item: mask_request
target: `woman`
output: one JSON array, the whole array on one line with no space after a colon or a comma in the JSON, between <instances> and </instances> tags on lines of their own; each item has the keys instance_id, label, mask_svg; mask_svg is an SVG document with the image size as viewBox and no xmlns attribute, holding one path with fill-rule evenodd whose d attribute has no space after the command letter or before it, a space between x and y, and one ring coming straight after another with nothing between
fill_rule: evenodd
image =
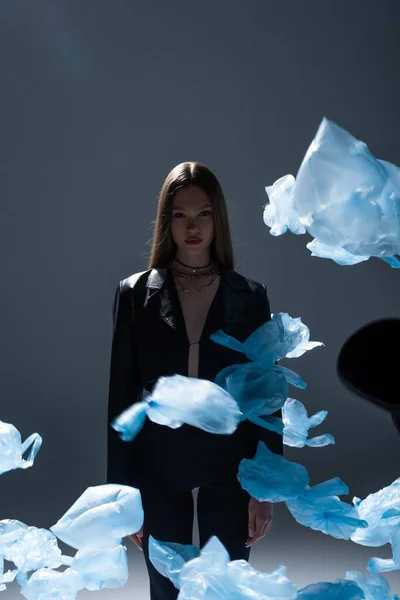
<instances>
[{"instance_id":1,"label":"woman","mask_svg":"<svg viewBox=\"0 0 400 600\"><path fill-rule=\"evenodd\" d=\"M158 377L176 374L213 380L219 371L229 365L247 362L245 355L212 342L209 338L211 333L220 329L242 341L271 317L266 287L235 272L227 208L221 186L213 173L202 163L186 162L174 168L167 177L160 192L151 255L147 270L122 280L116 291L113 310L114 327L111 357L108 422L152 389ZM148 558L148 535L161 541L192 544L193 512L192 488L199 488L197 509L201 548L213 534L218 536L233 560L249 558L250 546L268 532L272 517L272 504L255 500L240 486L236 476L240 460L254 457L259 438L274 452L282 454L282 437L244 421L232 435L215 435L187 425L174 430L147 420L143 429L132 443L122 442L112 427L108 427L108 458L107 481L140 488L145 516L143 528L129 537L144 551L150 579L151 600L168 600L177 598L178 592L170 581L157 572Z\"/></svg>"}]
</instances>

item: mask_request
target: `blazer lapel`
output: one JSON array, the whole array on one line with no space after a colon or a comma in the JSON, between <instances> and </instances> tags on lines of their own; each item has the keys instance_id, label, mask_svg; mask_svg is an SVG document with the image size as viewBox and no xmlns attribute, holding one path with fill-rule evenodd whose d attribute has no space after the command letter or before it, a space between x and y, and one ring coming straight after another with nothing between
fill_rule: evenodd
<instances>
[{"instance_id":1,"label":"blazer lapel","mask_svg":"<svg viewBox=\"0 0 400 600\"><path fill-rule=\"evenodd\" d=\"M159 296L160 308L160 316L170 327L176 331L176 312L175 314L173 299L168 285L167 279L168 277L166 268L160 268L158 269L152 269L146 283L146 292L144 306L145 308L147 305L149 300L155 295Z\"/></svg>"},{"instance_id":2,"label":"blazer lapel","mask_svg":"<svg viewBox=\"0 0 400 600\"><path fill-rule=\"evenodd\" d=\"M246 308L248 300L248 288L244 280L235 271L222 269L221 272L221 280L223 303L223 330L231 335L240 334L240 319ZM161 318L174 330L177 331L177 319L176 308L173 295L168 284L168 274L166 268L160 268L151 270L145 286L146 290L144 308L154 296L159 296L159 310Z\"/></svg>"}]
</instances>

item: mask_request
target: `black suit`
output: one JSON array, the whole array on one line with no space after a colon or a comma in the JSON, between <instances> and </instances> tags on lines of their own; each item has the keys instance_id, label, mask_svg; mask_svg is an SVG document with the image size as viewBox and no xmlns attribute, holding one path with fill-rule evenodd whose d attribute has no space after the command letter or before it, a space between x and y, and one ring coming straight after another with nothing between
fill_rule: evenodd
<instances>
[{"instance_id":1,"label":"black suit","mask_svg":"<svg viewBox=\"0 0 400 600\"><path fill-rule=\"evenodd\" d=\"M140 487L145 513L145 532L143 543L151 584L152 600L175 598L177 592L170 582L157 573L149 561L147 541L149 533L160 540L191 544L191 489L199 487L198 511L204 532L201 545L213 534L218 535L231 554L231 559L249 557L249 550L244 547L247 531L247 508L249 496L239 485L236 475L240 460L245 457L253 459L259 438L274 452L282 454L282 437L247 421L241 423L232 435L215 435L185 424L176 430L146 420L144 427L132 443L122 442L109 423L128 406L140 399L144 388L150 391L159 376L176 374L187 375L189 345L182 311L170 269L152 269L132 276L120 282L115 295L113 311L113 334L109 388L107 481ZM211 333L220 329L242 341L271 317L266 287L231 270L222 270L220 285L210 308L200 341L198 378L213 380L220 370L227 366L248 361L245 355L217 344L209 339ZM223 519L213 522L219 503L223 506L224 518L230 521L222 527ZM226 508L228 504L233 514L229 517Z\"/></svg>"}]
</instances>

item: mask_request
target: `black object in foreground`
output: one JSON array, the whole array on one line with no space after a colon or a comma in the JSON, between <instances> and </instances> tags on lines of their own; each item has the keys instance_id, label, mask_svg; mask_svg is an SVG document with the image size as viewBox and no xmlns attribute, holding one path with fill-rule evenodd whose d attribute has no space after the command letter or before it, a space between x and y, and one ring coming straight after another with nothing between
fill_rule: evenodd
<instances>
[{"instance_id":1,"label":"black object in foreground","mask_svg":"<svg viewBox=\"0 0 400 600\"><path fill-rule=\"evenodd\" d=\"M337 367L338 376L344 385L351 391L390 412L395 425L400 434L400 318L391 318L372 322L357 330L344 344L338 356Z\"/></svg>"}]
</instances>

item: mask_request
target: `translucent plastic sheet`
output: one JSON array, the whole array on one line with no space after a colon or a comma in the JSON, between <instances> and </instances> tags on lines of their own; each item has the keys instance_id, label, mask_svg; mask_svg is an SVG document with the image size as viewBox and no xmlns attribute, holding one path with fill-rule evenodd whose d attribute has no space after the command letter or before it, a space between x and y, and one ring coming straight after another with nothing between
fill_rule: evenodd
<instances>
[{"instance_id":1,"label":"translucent plastic sheet","mask_svg":"<svg viewBox=\"0 0 400 600\"><path fill-rule=\"evenodd\" d=\"M202 429L207 432L219 434L229 434L235 431L242 415L236 402L230 394L214 383L208 380L186 377L179 375L174 375L167 377L160 377L157 382L151 395L147 396L145 400L134 404L126 410L113 421L112 426L124 441L132 441L143 427L146 417L156 423L167 426L173 429L180 427L185 423Z\"/></svg>"},{"instance_id":2,"label":"translucent plastic sheet","mask_svg":"<svg viewBox=\"0 0 400 600\"><path fill-rule=\"evenodd\" d=\"M400 268L400 262L395 255L400 255L400 168L388 162L377 159L372 155L365 143L355 138L343 128L324 118L302 162L295 179L291 174L280 178L272 185L265 188L270 201L265 205L263 219L273 236L284 234L288 229L295 234L309 233L314 239L306 245L314 256L331 259L340 265L352 265L377 256L395 268Z\"/></svg>"},{"instance_id":3,"label":"translucent plastic sheet","mask_svg":"<svg viewBox=\"0 0 400 600\"><path fill-rule=\"evenodd\" d=\"M286 566L280 565L270 573L261 573L244 560L231 561L222 543L213 535L200 551L195 547L160 542L149 536L149 553L151 561L161 573L169 577L179 591L178 600L185 600L334 600L398 600L397 595L389 595L390 587L386 579L380 575L367 577L358 571L347 571L345 578L330 582L313 583L298 591L286 574ZM188 560L187 553L197 555Z\"/></svg>"},{"instance_id":4,"label":"translucent plastic sheet","mask_svg":"<svg viewBox=\"0 0 400 600\"><path fill-rule=\"evenodd\" d=\"M42 443L42 437L37 433L31 434L22 444L20 432L11 424L0 421L0 475L8 471L19 468L24 469L31 467L40 448ZM32 446L27 460L22 458L23 454L27 451L30 446Z\"/></svg>"}]
</instances>

